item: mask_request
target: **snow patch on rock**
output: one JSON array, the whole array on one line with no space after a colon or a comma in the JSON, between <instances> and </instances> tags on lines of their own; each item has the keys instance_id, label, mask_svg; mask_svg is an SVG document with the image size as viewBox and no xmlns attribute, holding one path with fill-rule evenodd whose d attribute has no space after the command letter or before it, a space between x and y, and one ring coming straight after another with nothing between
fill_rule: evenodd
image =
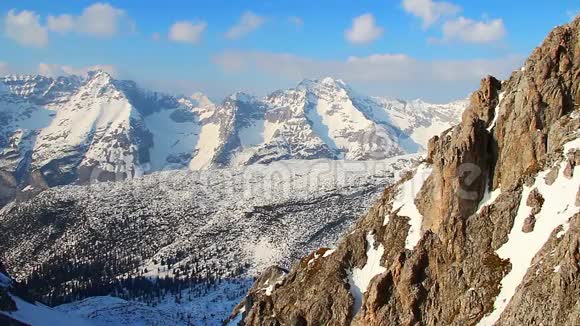
<instances>
[{"instance_id":1,"label":"snow patch on rock","mask_svg":"<svg viewBox=\"0 0 580 326\"><path fill-rule=\"evenodd\" d=\"M558 234L559 238L564 235L567 229L568 220L579 211L574 206L576 192L569 189L577 189L580 185L580 167L575 167L573 179L569 179L564 176L564 169L566 161L560 163L559 175L552 185L547 185L543 181L549 170L539 173L534 184L530 187L524 186L518 211L511 231L508 237L508 241L497 250L498 256L503 259L509 259L511 266L511 271L501 280L501 290L495 301L493 312L481 319L478 325L493 325L499 318L513 296L528 270L534 257L548 240L555 229L562 226L562 231ZM536 216L536 222L533 232L523 233L522 228L526 218L530 215L532 208L526 205L527 198L534 189L538 190L545 199L544 203L540 211ZM573 148L580 148L580 138L564 145L565 152Z\"/></svg>"},{"instance_id":2,"label":"snow patch on rock","mask_svg":"<svg viewBox=\"0 0 580 326\"><path fill-rule=\"evenodd\" d=\"M384 251L384 247L380 242L376 249L375 246L375 241L373 232L369 232L366 237L366 252L367 260L365 265L361 268L354 268L347 272L349 285L354 299L353 315L356 315L362 306L363 297L366 292L371 281L374 277L386 271L386 267L381 266L381 261Z\"/></svg>"},{"instance_id":3,"label":"snow patch on rock","mask_svg":"<svg viewBox=\"0 0 580 326\"><path fill-rule=\"evenodd\" d=\"M482 213L483 208L487 206L492 205L495 201L501 194L501 186L498 186L495 190L491 191L489 189L489 181L490 180L486 181L485 191L483 196L478 206L477 213L478 214Z\"/></svg>"},{"instance_id":4,"label":"snow patch on rock","mask_svg":"<svg viewBox=\"0 0 580 326\"><path fill-rule=\"evenodd\" d=\"M499 95L499 99L498 103L495 108L494 116L492 121L487 129L487 131L491 132L495 126L497 122L502 101L505 95L505 92L501 92Z\"/></svg>"},{"instance_id":5,"label":"snow patch on rock","mask_svg":"<svg viewBox=\"0 0 580 326\"><path fill-rule=\"evenodd\" d=\"M421 238L421 229L423 217L419 211L415 204L415 198L423 186L424 183L431 173L432 169L428 164L424 163L418 166L413 177L401 185L397 194L392 204L393 211L398 211L397 215L401 216L405 216L409 218L409 222L410 228L405 243L405 248L412 251ZM388 213L384 220L383 225L386 225L389 221L389 217Z\"/></svg>"}]
</instances>

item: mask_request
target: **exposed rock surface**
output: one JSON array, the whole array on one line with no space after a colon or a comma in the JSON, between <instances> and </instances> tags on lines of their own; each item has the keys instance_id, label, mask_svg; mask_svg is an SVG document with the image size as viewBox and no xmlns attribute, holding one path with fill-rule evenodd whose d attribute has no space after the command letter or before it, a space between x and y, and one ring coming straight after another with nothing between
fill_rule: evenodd
<instances>
[{"instance_id":1,"label":"exposed rock surface","mask_svg":"<svg viewBox=\"0 0 580 326\"><path fill-rule=\"evenodd\" d=\"M330 254L311 264L312 255L295 264L281 284L267 297L251 294L233 313L231 320L246 325L579 325L580 319L580 214L577 206L580 168L576 162L580 137L580 17L571 23L554 29L539 48L534 51L521 70L515 71L509 80L501 82L492 77L483 78L479 91L474 93L460 124L430 141L428 155L416 171L386 189L382 197ZM381 263L377 273L369 275L370 282L364 290L361 309L356 306L356 292L350 281L354 270L365 270L368 264ZM385 249L379 260L368 254L369 237Z\"/></svg>"}]
</instances>

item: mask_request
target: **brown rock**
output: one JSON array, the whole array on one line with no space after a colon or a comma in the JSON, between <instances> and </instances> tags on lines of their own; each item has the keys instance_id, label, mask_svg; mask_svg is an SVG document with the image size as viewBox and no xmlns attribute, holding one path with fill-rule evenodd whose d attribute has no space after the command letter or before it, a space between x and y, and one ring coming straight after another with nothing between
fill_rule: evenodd
<instances>
[{"instance_id":1,"label":"brown rock","mask_svg":"<svg viewBox=\"0 0 580 326\"><path fill-rule=\"evenodd\" d=\"M559 166L554 166L550 171L545 177L545 181L546 185L551 185L554 183L558 176L559 172Z\"/></svg>"},{"instance_id":2,"label":"brown rock","mask_svg":"<svg viewBox=\"0 0 580 326\"><path fill-rule=\"evenodd\" d=\"M575 161L573 160L568 159L565 167L563 173L564 176L569 179L572 179L575 166Z\"/></svg>"},{"instance_id":3,"label":"brown rock","mask_svg":"<svg viewBox=\"0 0 580 326\"><path fill-rule=\"evenodd\" d=\"M526 203L527 206L532 208L532 213L530 214L535 215L540 212L540 211L545 200L544 199L540 192L535 187L530 193L528 196Z\"/></svg>"},{"instance_id":4,"label":"brown rock","mask_svg":"<svg viewBox=\"0 0 580 326\"><path fill-rule=\"evenodd\" d=\"M427 158L427 162L431 164L433 163L433 156L436 150L438 141L439 141L439 136L435 136L431 138L428 143L427 154L428 152Z\"/></svg>"},{"instance_id":5,"label":"brown rock","mask_svg":"<svg viewBox=\"0 0 580 326\"><path fill-rule=\"evenodd\" d=\"M525 219L522 228L522 232L527 233L533 232L535 226L536 220L536 215L540 212L542 207L545 200L539 191L535 187L530 193L526 201L526 205L532 208L530 215Z\"/></svg>"},{"instance_id":6,"label":"brown rock","mask_svg":"<svg viewBox=\"0 0 580 326\"><path fill-rule=\"evenodd\" d=\"M552 128L558 125L558 120L575 109L574 102L580 99L580 79L578 75L580 68L580 55L578 31L579 19L567 26L556 28L546 39L541 47L536 48L525 64L528 69L523 73L515 73L501 90L506 92L502 104L502 118L497 123L494 133L494 137L497 143L497 153L498 159L494 171L494 185L511 186L523 174L537 172L541 166L540 162L552 151L559 149L561 144L552 144L550 136L559 141L563 140L562 135L566 130ZM553 146L547 146L548 142Z\"/></svg>"},{"instance_id":7,"label":"brown rock","mask_svg":"<svg viewBox=\"0 0 580 326\"><path fill-rule=\"evenodd\" d=\"M578 150L573 153L570 153L569 156L569 160L571 160L573 161L575 166L580 166L580 150Z\"/></svg>"},{"instance_id":8,"label":"brown rock","mask_svg":"<svg viewBox=\"0 0 580 326\"><path fill-rule=\"evenodd\" d=\"M246 300L247 311L244 321L246 325L475 325L494 308L494 302L501 290L501 281L512 267L510 262L499 257L495 251L508 241L522 199L533 209L523 226L523 232L531 232L544 202L543 196L535 188L527 198L522 198L523 186L533 184L536 173L560 164L562 144L574 139L580 123L580 112L574 104L580 103L580 17L570 24L555 29L527 60L525 71L517 71L502 85L492 77L483 78L480 89L471 98L470 107L464 112L461 124L430 140L427 161L433 169L414 201L422 217L421 240L411 249L405 246L410 226L408 217L400 216L391 204L402 182L387 188L379 201L357 224L353 232L344 238L332 255L319 262L309 263L313 257L306 257L297 263L270 298L251 291ZM554 234L537 254L531 267L496 325L577 325L580 318L577 299L580 295L580 276L578 265L580 246L580 212L570 220L570 228L564 237L557 239ZM360 310L353 312L354 300L348 280L352 268L362 268L367 262L365 236L371 232L385 250L380 262L386 271L373 277L365 292ZM501 186L501 194L490 208L474 214L489 183L494 190ZM504 95L500 114L492 134L487 131L495 113L500 87ZM557 169L553 169L545 179L550 185L558 175ZM387 213L391 220L385 227L382 222ZM577 190L576 206L580 204L580 189Z\"/></svg>"},{"instance_id":9,"label":"brown rock","mask_svg":"<svg viewBox=\"0 0 580 326\"><path fill-rule=\"evenodd\" d=\"M490 76L486 76L480 83L480 89L471 95L470 100L470 107L480 120L484 121L486 128L490 124L494 117L495 109L499 102L499 91L501 88L501 82L494 77Z\"/></svg>"},{"instance_id":10,"label":"brown rock","mask_svg":"<svg viewBox=\"0 0 580 326\"><path fill-rule=\"evenodd\" d=\"M535 215L529 215L524 221L524 223L522 227L522 232L527 233L529 233L533 231L535 226L536 220Z\"/></svg>"},{"instance_id":11,"label":"brown rock","mask_svg":"<svg viewBox=\"0 0 580 326\"><path fill-rule=\"evenodd\" d=\"M432 174L425 182L417 197L416 204L423 217L423 231L430 230L437 233L443 220L452 216L459 216L466 218L474 212L483 195L488 167L491 158L487 149L491 138L486 129L486 124L480 120L475 112L468 109L463 116L463 123L451 131L451 136L439 138L433 147L438 150L432 154Z\"/></svg>"},{"instance_id":12,"label":"brown rock","mask_svg":"<svg viewBox=\"0 0 580 326\"><path fill-rule=\"evenodd\" d=\"M571 179L572 177L573 171L573 167L571 165L569 161L568 161L564 169L563 174L565 178Z\"/></svg>"}]
</instances>

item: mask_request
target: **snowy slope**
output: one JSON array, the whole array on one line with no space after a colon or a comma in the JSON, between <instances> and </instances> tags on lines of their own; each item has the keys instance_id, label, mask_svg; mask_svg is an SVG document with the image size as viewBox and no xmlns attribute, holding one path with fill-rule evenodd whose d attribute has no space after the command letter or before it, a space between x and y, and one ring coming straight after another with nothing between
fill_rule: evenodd
<instances>
[{"instance_id":1,"label":"snowy slope","mask_svg":"<svg viewBox=\"0 0 580 326\"><path fill-rule=\"evenodd\" d=\"M461 115L468 104L468 100L462 100L453 102L446 104L431 104L418 99L411 101L407 101L375 97L373 98L359 98L358 103L363 109L374 121L395 126L403 134L400 134L400 141L406 145L405 138L410 138L410 144L416 144L420 146L417 150L426 150L428 142L430 138L459 123L461 119ZM409 148L412 152L413 147Z\"/></svg>"},{"instance_id":2,"label":"snowy slope","mask_svg":"<svg viewBox=\"0 0 580 326\"><path fill-rule=\"evenodd\" d=\"M49 287L64 292L82 293L76 286L82 284L87 269L98 271L104 268L116 271L114 275L122 279L131 276L152 279L182 279L186 275L194 275L196 281L182 290L179 296L169 293L154 299L147 297L140 300L180 320L188 319L188 313L199 324L218 325L248 289L257 273L273 264L289 267L294 259L319 246L331 246L373 202L386 186L414 164L416 154L376 161L294 160L259 165L203 171L165 171L122 182L52 188L43 192L33 199L4 210L0 215L0 223L7 232L7 237L0 239L0 246L7 249L2 255L10 264L13 273L21 279L28 279L35 266L43 265L44 272L67 276ZM146 315L156 313L141 306L104 303L116 312L110 313L93 301L81 302L69 307L73 310L87 304L95 309L81 315L88 317L98 310L98 321L110 314L129 316L134 309ZM124 292L97 293L105 285L97 285L90 294L124 296ZM63 275L63 259L75 262ZM56 221L46 224L44 219L58 216ZM41 279L53 279L45 274Z\"/></svg>"},{"instance_id":3,"label":"snowy slope","mask_svg":"<svg viewBox=\"0 0 580 326\"><path fill-rule=\"evenodd\" d=\"M44 305L38 302L34 303L27 301L12 293L11 289L12 281L9 276L0 271L0 297L5 305L7 300L14 306L5 310L0 306L0 323L1 325L17 322L24 323L21 325L40 326L64 326L68 325L83 326L97 326L81 316L73 316L51 308Z\"/></svg>"},{"instance_id":4,"label":"snowy slope","mask_svg":"<svg viewBox=\"0 0 580 326\"><path fill-rule=\"evenodd\" d=\"M467 105L467 101L460 101L444 105L431 104L418 100L410 102L368 97L355 91L342 81L329 78L318 80L305 80L298 84L296 88L277 91L262 99L243 94L235 94L224 101L225 112L218 114L228 121L225 137L222 141L224 145L218 148L214 161L219 166L229 165L231 166L264 163L292 158L306 159L319 158L363 160L372 159L381 159L407 153L415 153L426 149L429 138L457 123L463 110Z\"/></svg>"},{"instance_id":5,"label":"snowy slope","mask_svg":"<svg viewBox=\"0 0 580 326\"><path fill-rule=\"evenodd\" d=\"M188 299L188 290L184 290L182 295L184 299L177 305L173 296L168 296L153 306L136 301L128 301L117 297L105 296L92 297L79 301L56 306L54 309L63 313L88 320L96 326L157 326L168 325L177 326L200 325L221 325L221 321L226 318L251 284L251 280L236 282L224 282L213 288L204 295L200 295L194 299Z\"/></svg>"},{"instance_id":6,"label":"snowy slope","mask_svg":"<svg viewBox=\"0 0 580 326\"><path fill-rule=\"evenodd\" d=\"M56 79L39 76L8 76L0 79L2 90L0 94L0 119L3 123L0 129L0 168L24 188L30 184L34 189L78 182L83 183L95 179L100 181L125 179L164 169L186 168L195 152L201 121L211 114L215 106L199 93L193 98L178 98L142 89L130 81L116 81L104 71L90 72L86 77L60 77Z\"/></svg>"},{"instance_id":7,"label":"snowy slope","mask_svg":"<svg viewBox=\"0 0 580 326\"><path fill-rule=\"evenodd\" d=\"M138 326L187 325L186 321L176 318L168 312L137 302L131 302L119 298L108 296L93 297L80 301L55 307L55 310L67 315L76 317L81 319L90 320L91 324L97 326Z\"/></svg>"},{"instance_id":8,"label":"snowy slope","mask_svg":"<svg viewBox=\"0 0 580 326\"><path fill-rule=\"evenodd\" d=\"M13 312L0 311L0 315L6 316L23 323L33 326L61 326L65 325L86 326L97 326L88 320L82 317L73 316L58 311L39 303L32 304L15 296L10 296L17 306L17 310Z\"/></svg>"}]
</instances>

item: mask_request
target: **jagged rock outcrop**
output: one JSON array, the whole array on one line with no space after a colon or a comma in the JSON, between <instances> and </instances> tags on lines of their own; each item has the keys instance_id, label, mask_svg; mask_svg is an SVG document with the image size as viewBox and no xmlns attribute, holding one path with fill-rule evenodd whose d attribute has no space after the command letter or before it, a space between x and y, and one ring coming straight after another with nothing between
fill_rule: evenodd
<instances>
[{"instance_id":1,"label":"jagged rock outcrop","mask_svg":"<svg viewBox=\"0 0 580 326\"><path fill-rule=\"evenodd\" d=\"M509 80L501 82L492 77L483 78L479 91L473 94L460 124L429 141L427 158L416 170L386 189L382 197L329 255L325 250L316 252L296 263L282 282L267 297L251 294L232 314L230 324L261 325L578 325L580 321L580 211L578 203L580 189L580 169L577 158L580 152L580 17L572 22L554 29L539 48L533 51L523 68L513 73Z\"/></svg>"}]
</instances>

